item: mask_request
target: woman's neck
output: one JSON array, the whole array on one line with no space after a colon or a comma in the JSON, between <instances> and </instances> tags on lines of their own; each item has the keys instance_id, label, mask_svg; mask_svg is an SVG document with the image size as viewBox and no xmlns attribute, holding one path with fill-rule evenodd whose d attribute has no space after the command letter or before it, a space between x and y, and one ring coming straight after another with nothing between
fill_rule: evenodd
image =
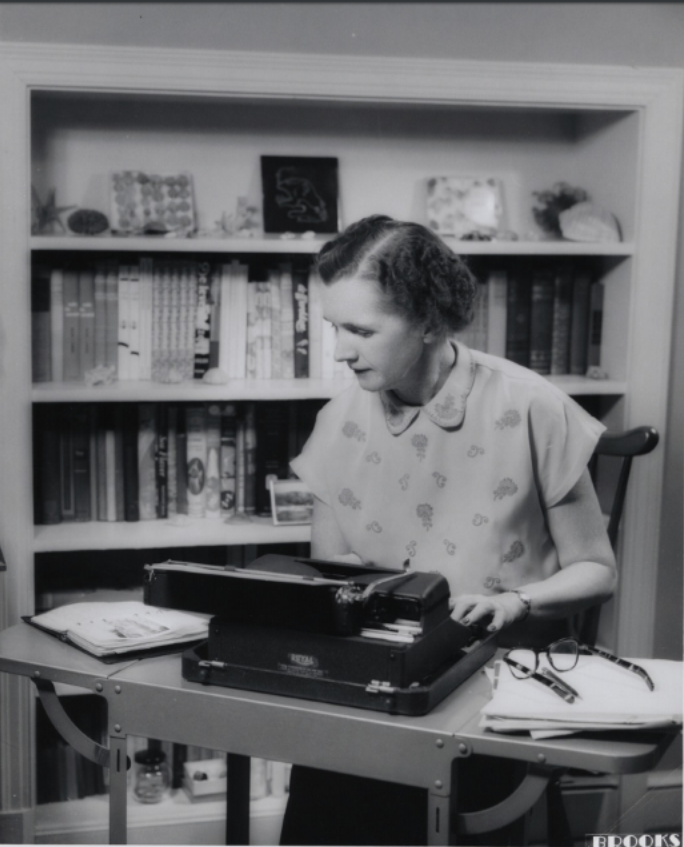
<instances>
[{"instance_id":1,"label":"woman's neck","mask_svg":"<svg viewBox=\"0 0 684 847\"><path fill-rule=\"evenodd\" d=\"M438 343L426 345L425 355L421 361L421 366L415 377L411 380L410 384L394 390L394 394L404 403L415 406L422 406L426 404L436 396L443 386L456 363L457 357L457 350L447 338Z\"/></svg>"}]
</instances>

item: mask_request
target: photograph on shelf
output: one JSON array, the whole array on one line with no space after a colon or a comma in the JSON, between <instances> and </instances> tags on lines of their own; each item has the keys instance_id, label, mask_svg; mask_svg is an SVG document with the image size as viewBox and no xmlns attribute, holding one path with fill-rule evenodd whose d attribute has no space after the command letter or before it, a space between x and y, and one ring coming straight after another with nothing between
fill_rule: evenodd
<instances>
[{"instance_id":1,"label":"photograph on shelf","mask_svg":"<svg viewBox=\"0 0 684 847\"><path fill-rule=\"evenodd\" d=\"M295 479L284 480L271 478L269 482L273 520L274 525L280 525L311 524L313 508L313 495L303 481Z\"/></svg>"},{"instance_id":2,"label":"photograph on shelf","mask_svg":"<svg viewBox=\"0 0 684 847\"><path fill-rule=\"evenodd\" d=\"M112 230L127 235L150 235L186 237L196 230L196 217L192 176L185 172L170 175L150 174L135 170L111 173L110 192L110 213Z\"/></svg>"},{"instance_id":3,"label":"photograph on shelf","mask_svg":"<svg viewBox=\"0 0 684 847\"><path fill-rule=\"evenodd\" d=\"M502 191L500 181L492 177L462 176L455 175L431 177L427 182L427 214L429 227L440 235L463 239L492 238L497 234L503 212Z\"/></svg>"},{"instance_id":4,"label":"photograph on shelf","mask_svg":"<svg viewBox=\"0 0 684 847\"><path fill-rule=\"evenodd\" d=\"M299 157L261 156L264 229L265 233L296 233L311 232L323 234L336 233L339 227L338 210L339 191L338 186L338 159L334 157Z\"/></svg>"}]
</instances>

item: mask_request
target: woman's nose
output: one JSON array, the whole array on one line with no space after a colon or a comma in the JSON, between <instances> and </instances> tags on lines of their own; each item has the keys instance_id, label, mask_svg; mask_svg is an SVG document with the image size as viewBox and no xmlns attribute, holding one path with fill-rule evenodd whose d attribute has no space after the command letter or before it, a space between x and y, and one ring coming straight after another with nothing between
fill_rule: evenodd
<instances>
[{"instance_id":1,"label":"woman's nose","mask_svg":"<svg viewBox=\"0 0 684 847\"><path fill-rule=\"evenodd\" d=\"M344 362L353 361L357 355L349 339L344 336L341 332L338 332L334 352L334 359L338 362Z\"/></svg>"}]
</instances>

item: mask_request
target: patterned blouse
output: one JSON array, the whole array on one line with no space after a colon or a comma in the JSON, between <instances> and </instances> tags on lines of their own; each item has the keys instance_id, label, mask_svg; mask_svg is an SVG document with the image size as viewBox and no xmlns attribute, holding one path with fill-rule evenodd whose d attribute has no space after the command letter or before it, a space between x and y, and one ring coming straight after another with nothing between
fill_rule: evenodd
<instances>
[{"instance_id":1,"label":"patterned blouse","mask_svg":"<svg viewBox=\"0 0 684 847\"><path fill-rule=\"evenodd\" d=\"M464 593L493 594L548 577L559 570L558 556L545 521L545 510L561 501L577 482L590 457L604 426L543 377L504 359L472 350L456 341L457 362L439 393L423 407L405 405L391 392L368 393L355 384L330 401L319 413L314 431L291 467L332 510L350 548L364 560L396 569L407 559L414 570L441 572L449 582L452 595Z\"/></svg>"}]
</instances>

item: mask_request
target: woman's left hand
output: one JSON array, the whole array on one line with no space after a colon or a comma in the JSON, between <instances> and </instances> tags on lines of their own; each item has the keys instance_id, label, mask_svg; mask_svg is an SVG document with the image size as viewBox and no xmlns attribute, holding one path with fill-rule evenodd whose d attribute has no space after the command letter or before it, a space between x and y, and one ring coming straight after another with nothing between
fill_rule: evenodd
<instances>
[{"instance_id":1,"label":"woman's left hand","mask_svg":"<svg viewBox=\"0 0 684 847\"><path fill-rule=\"evenodd\" d=\"M460 596L456 598L452 612L452 617L458 622L466 626L477 623L493 632L506 628L518 620L526 616L527 612L526 606L516 594L510 591L495 595L469 594Z\"/></svg>"}]
</instances>

